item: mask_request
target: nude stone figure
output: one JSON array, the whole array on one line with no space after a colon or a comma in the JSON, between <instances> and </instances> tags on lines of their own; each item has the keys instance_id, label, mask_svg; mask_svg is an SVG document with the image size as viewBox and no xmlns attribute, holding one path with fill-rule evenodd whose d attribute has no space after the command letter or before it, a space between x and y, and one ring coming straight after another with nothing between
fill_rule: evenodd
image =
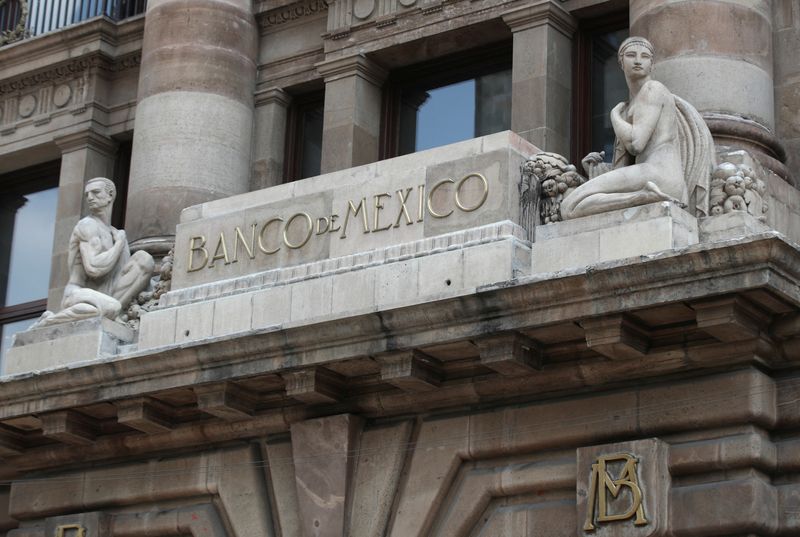
<instances>
[{"instance_id":1,"label":"nude stone figure","mask_svg":"<svg viewBox=\"0 0 800 537\"><path fill-rule=\"evenodd\" d=\"M34 327L42 326L100 316L115 320L126 310L132 299L148 286L154 267L154 261L148 253L140 250L131 256L124 230L116 229L109 224L116 191L114 183L106 178L95 178L88 181L85 188L85 195L90 215L80 220L72 232L68 246L69 281L65 289L60 311L56 313L46 311Z\"/></svg>"},{"instance_id":2,"label":"nude stone figure","mask_svg":"<svg viewBox=\"0 0 800 537\"><path fill-rule=\"evenodd\" d=\"M654 48L648 40L640 37L630 37L621 44L618 54L618 61L624 73L630 94L630 101L619 103L611 112L610 117L616 137L615 152L612 165L604 163L602 153L590 153L582 162L590 180L567 195L561 203L561 215L564 220L661 201L672 201L685 207L692 202L702 214L707 203L707 187L713 156L713 141L702 119L693 107L672 93L661 83L651 78L654 59Z\"/></svg>"}]
</instances>

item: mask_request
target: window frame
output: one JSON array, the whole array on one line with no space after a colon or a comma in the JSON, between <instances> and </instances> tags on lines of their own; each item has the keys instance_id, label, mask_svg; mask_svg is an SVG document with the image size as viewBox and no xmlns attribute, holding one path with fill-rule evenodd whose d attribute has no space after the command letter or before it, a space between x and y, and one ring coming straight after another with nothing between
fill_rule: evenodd
<instances>
[{"instance_id":1,"label":"window frame","mask_svg":"<svg viewBox=\"0 0 800 537\"><path fill-rule=\"evenodd\" d=\"M301 177L303 157L303 144L304 130L303 119L305 112L321 105L324 113L324 107L325 93L324 88L293 97L287 111L283 175L283 183L289 183L305 178Z\"/></svg>"},{"instance_id":2,"label":"window frame","mask_svg":"<svg viewBox=\"0 0 800 537\"><path fill-rule=\"evenodd\" d=\"M406 66L393 70L387 79L383 89L379 154L381 160L399 156L401 99L404 91L426 87L426 91L512 68L513 44L509 39L500 42L464 51Z\"/></svg>"},{"instance_id":3,"label":"window frame","mask_svg":"<svg viewBox=\"0 0 800 537\"><path fill-rule=\"evenodd\" d=\"M573 94L571 130L573 134L571 144L571 162L578 162L590 152L598 149L592 147L592 119L593 115L592 106L592 48L594 39L599 35L629 28L629 14L627 10L609 14L604 16L581 20L576 34L574 52L573 86L575 90Z\"/></svg>"}]
</instances>

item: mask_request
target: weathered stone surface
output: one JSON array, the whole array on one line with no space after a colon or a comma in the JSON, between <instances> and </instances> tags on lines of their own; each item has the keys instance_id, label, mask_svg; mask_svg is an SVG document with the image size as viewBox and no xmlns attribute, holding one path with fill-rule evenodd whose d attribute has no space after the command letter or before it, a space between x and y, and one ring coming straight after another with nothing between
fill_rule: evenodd
<instances>
[{"instance_id":1,"label":"weathered stone surface","mask_svg":"<svg viewBox=\"0 0 800 537\"><path fill-rule=\"evenodd\" d=\"M310 537L338 537L345 534L346 499L353 475L355 459L353 453L357 448L363 424L361 418L353 415L339 415L293 424L291 428L292 448L295 464L295 474L302 535Z\"/></svg>"},{"instance_id":2,"label":"weathered stone surface","mask_svg":"<svg viewBox=\"0 0 800 537\"><path fill-rule=\"evenodd\" d=\"M134 333L130 328L105 318L96 318L70 322L33 329L16 334L14 346L6 353L4 374L9 375L61 366L77 362L95 360L112 356L116 354L120 345L132 343L134 339Z\"/></svg>"},{"instance_id":3,"label":"weathered stone surface","mask_svg":"<svg viewBox=\"0 0 800 537\"><path fill-rule=\"evenodd\" d=\"M537 273L558 271L590 265L605 261L645 255L696 244L699 240L697 222L695 218L673 204L664 202L631 208L537 227L535 241L532 247L532 272Z\"/></svg>"}]
</instances>

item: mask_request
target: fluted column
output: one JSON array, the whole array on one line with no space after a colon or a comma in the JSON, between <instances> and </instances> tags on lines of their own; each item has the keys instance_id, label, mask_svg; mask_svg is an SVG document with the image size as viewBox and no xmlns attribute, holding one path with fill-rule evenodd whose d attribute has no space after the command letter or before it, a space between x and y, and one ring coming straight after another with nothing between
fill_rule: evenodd
<instances>
[{"instance_id":1,"label":"fluted column","mask_svg":"<svg viewBox=\"0 0 800 537\"><path fill-rule=\"evenodd\" d=\"M764 164L780 175L786 175L786 167L782 164L785 154L775 134L772 25L771 3L765 1L719 0L630 0L631 35L640 35L649 39L656 47L656 62L654 76L676 94L688 100L703 114L718 145L749 150Z\"/></svg>"},{"instance_id":2,"label":"fluted column","mask_svg":"<svg viewBox=\"0 0 800 537\"><path fill-rule=\"evenodd\" d=\"M245 192L249 185L257 42L257 29L252 9L252 0L150 0L147 7L133 146L126 226L133 248L143 248L158 256L172 245L180 211L188 206Z\"/></svg>"}]
</instances>

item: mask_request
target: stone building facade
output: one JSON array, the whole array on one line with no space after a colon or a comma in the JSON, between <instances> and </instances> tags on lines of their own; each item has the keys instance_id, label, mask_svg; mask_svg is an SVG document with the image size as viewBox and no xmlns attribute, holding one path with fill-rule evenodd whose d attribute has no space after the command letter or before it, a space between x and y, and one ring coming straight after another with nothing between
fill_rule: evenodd
<instances>
[{"instance_id":1,"label":"stone building facade","mask_svg":"<svg viewBox=\"0 0 800 537\"><path fill-rule=\"evenodd\" d=\"M104 2L99 16L78 17L81 2L9 1L18 16L0 48L0 193L3 299L0 315L6 352L0 381L0 534L10 537L261 536L763 536L800 535L800 191L800 4L793 0L151 0L139 15ZM686 204L658 202L560 222L559 204L585 151L610 145L606 116L618 97L616 45L627 35L645 36L656 47L654 78L698 109L713 139L715 165L705 197ZM85 214L84 183L97 176L113 177L118 186L114 225L125 228L132 250L149 252L159 265L152 292L126 313L127 325L100 318L23 331L45 308L57 310L66 285L69 234ZM449 125L464 115L473 133L457 143L422 149L421 111L439 89L470 81L472 107L437 121ZM34 297L17 293L35 266L14 269L19 244L45 247L45 283ZM51 197L23 228L17 219L42 191ZM58 4L64 24L35 26Z\"/></svg>"}]
</instances>

